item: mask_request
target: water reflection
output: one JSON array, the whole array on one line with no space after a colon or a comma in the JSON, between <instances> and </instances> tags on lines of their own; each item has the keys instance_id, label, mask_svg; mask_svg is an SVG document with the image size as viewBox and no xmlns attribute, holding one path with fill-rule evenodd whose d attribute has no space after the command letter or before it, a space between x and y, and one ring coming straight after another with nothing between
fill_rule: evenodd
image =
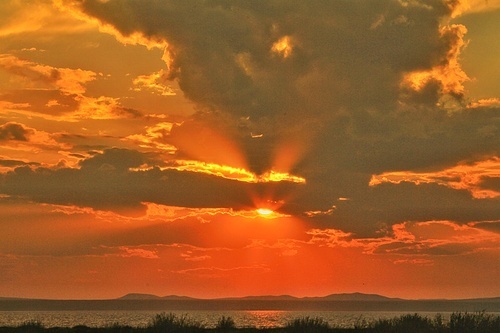
<instances>
[{"instance_id":1,"label":"water reflection","mask_svg":"<svg viewBox=\"0 0 500 333\"><path fill-rule=\"evenodd\" d=\"M223 316L232 318L237 327L250 327L265 328L282 327L295 319L306 317L314 318L319 317L326 321L333 327L351 328L363 321L370 322L382 318L392 318L407 314L407 312L390 312L328 311L275 311L268 310L264 311L165 311L180 316L185 315L208 328L212 328L216 326L219 319ZM149 324L156 314L162 311L0 311L0 326L18 326L29 321L35 320L40 322L46 327L72 327L78 325L83 325L91 327L104 327L116 324L137 327L143 327ZM420 315L434 318L437 312L419 312ZM452 312L440 312L444 320L448 320ZM500 313L492 312L492 314L498 315Z\"/></svg>"},{"instance_id":2,"label":"water reflection","mask_svg":"<svg viewBox=\"0 0 500 333\"><path fill-rule=\"evenodd\" d=\"M245 327L250 326L248 327L254 326L258 328L268 328L285 326L287 322L286 317L286 311L269 310L267 311L244 311L249 322L245 325L241 325ZM258 323L258 325L255 324Z\"/></svg>"}]
</instances>

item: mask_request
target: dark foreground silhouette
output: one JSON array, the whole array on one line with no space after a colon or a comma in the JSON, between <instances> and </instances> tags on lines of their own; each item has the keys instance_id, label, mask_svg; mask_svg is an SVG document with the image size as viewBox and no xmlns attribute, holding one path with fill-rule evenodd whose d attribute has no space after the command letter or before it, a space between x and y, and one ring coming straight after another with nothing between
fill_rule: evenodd
<instances>
[{"instance_id":1,"label":"dark foreground silhouette","mask_svg":"<svg viewBox=\"0 0 500 333\"><path fill-rule=\"evenodd\" d=\"M67 327L44 327L43 323L38 321L30 321L15 327L0 327L0 333L178 333L235 332L239 333L250 332L270 332L279 333L283 332L304 333L320 333L325 332L338 333L342 332L393 333L500 333L500 316L483 312L473 313L459 313L451 314L449 320L445 321L440 315L430 318L416 314L409 314L389 319L381 319L371 322L361 321L350 328L340 328L331 326L321 318L302 317L289 322L285 327L271 328L238 327L231 317L221 317L215 328L207 328L202 324L193 320L186 315L180 316L170 313L163 313L156 315L145 327L134 327L117 324L101 327L76 326L71 328Z\"/></svg>"}]
</instances>

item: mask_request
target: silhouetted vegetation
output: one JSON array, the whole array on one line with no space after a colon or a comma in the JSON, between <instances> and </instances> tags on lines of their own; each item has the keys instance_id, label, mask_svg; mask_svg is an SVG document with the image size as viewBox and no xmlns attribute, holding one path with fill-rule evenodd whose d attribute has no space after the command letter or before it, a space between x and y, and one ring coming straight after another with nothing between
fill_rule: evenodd
<instances>
[{"instance_id":1,"label":"silhouetted vegetation","mask_svg":"<svg viewBox=\"0 0 500 333\"><path fill-rule=\"evenodd\" d=\"M156 315L151 322L146 328L147 332L154 333L168 333L173 332L186 333L190 333L203 332L205 327L200 323L193 320L186 315L177 316L173 313L165 314L167 313L162 313Z\"/></svg>"},{"instance_id":2,"label":"silhouetted vegetation","mask_svg":"<svg viewBox=\"0 0 500 333\"><path fill-rule=\"evenodd\" d=\"M439 332L435 329L437 328L432 320L427 317L422 316L417 314L407 314L402 316L390 319L380 319L376 321L369 326L372 332L395 333L399 332L412 333Z\"/></svg>"},{"instance_id":3,"label":"silhouetted vegetation","mask_svg":"<svg viewBox=\"0 0 500 333\"><path fill-rule=\"evenodd\" d=\"M329 332L330 328L329 324L321 318L315 317L317 318L304 317L302 318L298 318L288 323L285 328L287 332L307 333L312 332L310 333L323 332Z\"/></svg>"},{"instance_id":4,"label":"silhouetted vegetation","mask_svg":"<svg viewBox=\"0 0 500 333\"><path fill-rule=\"evenodd\" d=\"M43 332L45 328L44 327L41 321L35 320L30 320L18 326L19 332L24 333L36 333Z\"/></svg>"},{"instance_id":5,"label":"silhouetted vegetation","mask_svg":"<svg viewBox=\"0 0 500 333\"><path fill-rule=\"evenodd\" d=\"M459 333L466 332L471 333L496 332L500 332L500 316L496 316L488 314L484 312L483 312L473 314L469 313L453 313L450 317L449 325L450 333Z\"/></svg>"},{"instance_id":6,"label":"silhouetted vegetation","mask_svg":"<svg viewBox=\"0 0 500 333\"><path fill-rule=\"evenodd\" d=\"M226 332L251 333L265 332L282 333L290 332L295 333L347 333L351 332L376 333L500 333L500 316L480 312L476 313L453 313L447 321L440 315L436 315L433 319L417 314L407 314L389 319L380 319L369 322L360 317L357 323L352 328L344 328L332 327L328 322L321 318L314 318L308 317L298 318L288 323L284 327L274 328L263 328L239 327L231 317L221 317L214 328L209 328L185 315L178 316L171 313L161 313L152 318L151 322L143 327L133 327L116 323L102 327L89 327L81 325L71 327L46 327L38 320L28 321L18 326L12 327L0 327L0 333L192 333L205 332L209 333Z\"/></svg>"},{"instance_id":7,"label":"silhouetted vegetation","mask_svg":"<svg viewBox=\"0 0 500 333\"><path fill-rule=\"evenodd\" d=\"M215 328L220 331L222 331L224 332L232 330L236 328L236 325L234 320L230 317L222 316L218 321L218 322Z\"/></svg>"}]
</instances>

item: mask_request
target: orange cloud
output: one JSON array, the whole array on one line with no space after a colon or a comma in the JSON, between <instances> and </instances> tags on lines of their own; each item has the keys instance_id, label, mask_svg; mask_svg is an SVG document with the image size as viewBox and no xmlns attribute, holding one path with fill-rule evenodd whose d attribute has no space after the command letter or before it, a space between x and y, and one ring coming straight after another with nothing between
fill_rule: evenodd
<instances>
[{"instance_id":1,"label":"orange cloud","mask_svg":"<svg viewBox=\"0 0 500 333\"><path fill-rule=\"evenodd\" d=\"M276 41L272 46L271 51L276 53L280 55L284 58L286 58L290 56L293 50L293 45L292 40L290 36L285 36Z\"/></svg>"},{"instance_id":2,"label":"orange cloud","mask_svg":"<svg viewBox=\"0 0 500 333\"><path fill-rule=\"evenodd\" d=\"M164 85L164 81L166 81L165 76L166 75L163 70L158 71L160 72L156 72L149 75L141 75L137 77L133 81L133 86L132 90L137 91L147 90L154 94L157 94L163 96L173 96L177 93L168 85Z\"/></svg>"},{"instance_id":3,"label":"orange cloud","mask_svg":"<svg viewBox=\"0 0 500 333\"><path fill-rule=\"evenodd\" d=\"M397 260L394 260L393 263L397 265L406 264L411 265L415 265L430 266L434 264L434 262L433 260L425 259L401 259Z\"/></svg>"},{"instance_id":4,"label":"orange cloud","mask_svg":"<svg viewBox=\"0 0 500 333\"><path fill-rule=\"evenodd\" d=\"M338 246L351 246L355 244L352 240L354 234L335 229L312 229L306 232L306 233L312 237L309 241L310 244L315 244L321 246L335 247Z\"/></svg>"},{"instance_id":5,"label":"orange cloud","mask_svg":"<svg viewBox=\"0 0 500 333\"><path fill-rule=\"evenodd\" d=\"M141 115L139 111L133 109L125 108L121 105L118 98L103 96L98 97L78 96L77 99L79 103L77 110L70 114L65 116L64 119L69 120L73 119L75 121L81 119L85 119L104 120L108 119L131 118L137 117Z\"/></svg>"},{"instance_id":6,"label":"orange cloud","mask_svg":"<svg viewBox=\"0 0 500 333\"><path fill-rule=\"evenodd\" d=\"M211 217L218 216L240 217L247 219L264 218L269 219L289 217L288 215L273 211L271 211L267 214L263 214L257 209L235 210L228 208L193 208L170 206L147 202L142 202L147 208L146 213L143 219L160 219L163 221L171 221L195 217L202 223L210 223Z\"/></svg>"},{"instance_id":7,"label":"orange cloud","mask_svg":"<svg viewBox=\"0 0 500 333\"><path fill-rule=\"evenodd\" d=\"M402 87L416 91L421 91L427 85L432 82L439 82L443 94L452 94L456 96L464 96L464 88L463 83L470 79L462 69L459 61L459 57L462 49L466 44L463 38L467 31L466 27L462 25L454 24L441 27L440 32L440 37L450 45L446 55L446 61L435 66L430 69L421 71L419 70L406 73L403 78L401 84Z\"/></svg>"},{"instance_id":8,"label":"orange cloud","mask_svg":"<svg viewBox=\"0 0 500 333\"><path fill-rule=\"evenodd\" d=\"M226 278L230 275L235 275L248 274L249 271L254 273L265 272L269 272L269 267L266 265L252 265L250 266L244 266L222 267L213 267L215 266L207 267L203 267L193 268L181 270L176 271L176 273L183 274L191 274L208 278L226 277Z\"/></svg>"},{"instance_id":9,"label":"orange cloud","mask_svg":"<svg viewBox=\"0 0 500 333\"><path fill-rule=\"evenodd\" d=\"M203 162L192 160L177 160L170 162L170 166L160 167L160 170L171 170L195 172L219 177L227 179L251 183L289 182L303 184L306 182L305 178L272 170L260 175L258 175L243 168L239 168L221 164ZM133 168L133 171L147 170L151 168Z\"/></svg>"},{"instance_id":10,"label":"orange cloud","mask_svg":"<svg viewBox=\"0 0 500 333\"><path fill-rule=\"evenodd\" d=\"M139 247L120 246L119 248L122 252L120 255L124 257L138 257L148 259L159 259L158 255L156 251L147 250Z\"/></svg>"},{"instance_id":11,"label":"orange cloud","mask_svg":"<svg viewBox=\"0 0 500 333\"><path fill-rule=\"evenodd\" d=\"M500 192L492 189L483 188L484 180L489 179L500 178L500 158L494 157L489 159L472 163L463 163L453 167L444 170L432 172L414 172L408 171L388 172L377 175L372 175L369 185L374 186L384 183L389 183L398 184L402 182L411 182L417 185L423 183L434 183L454 189L459 190L466 190L470 192L474 198L480 199L491 198L495 198L500 196Z\"/></svg>"},{"instance_id":12,"label":"orange cloud","mask_svg":"<svg viewBox=\"0 0 500 333\"><path fill-rule=\"evenodd\" d=\"M472 102L467 105L468 108L490 107L500 107L500 98L489 98L485 99L481 99Z\"/></svg>"},{"instance_id":13,"label":"orange cloud","mask_svg":"<svg viewBox=\"0 0 500 333\"><path fill-rule=\"evenodd\" d=\"M119 98L106 96L92 97L86 95L87 88L86 84L103 77L103 74L87 70L56 67L45 65L22 59L10 54L0 54L0 67L10 74L10 88L14 93L4 95L3 99L12 98L26 101L26 103L14 103L10 101L3 101L0 108L12 109L30 114L32 113L41 116L41 110L46 111L43 117L47 119L70 121L74 122L81 119L90 119L101 120L137 117L141 115L139 111L121 106ZM63 113L62 117L56 113Z\"/></svg>"},{"instance_id":14,"label":"orange cloud","mask_svg":"<svg viewBox=\"0 0 500 333\"><path fill-rule=\"evenodd\" d=\"M46 65L41 65L31 61L23 60L15 56L8 54L0 54L0 67L12 74L22 79L22 88L58 89L65 94L82 94L86 92L85 83L95 80L97 75L95 72L81 69L59 68Z\"/></svg>"},{"instance_id":15,"label":"orange cloud","mask_svg":"<svg viewBox=\"0 0 500 333\"><path fill-rule=\"evenodd\" d=\"M26 151L34 151L39 152L43 149L67 149L69 146L56 141L53 134L28 127L20 123L12 122L7 122L7 123L0 125L0 147L2 148Z\"/></svg>"},{"instance_id":16,"label":"orange cloud","mask_svg":"<svg viewBox=\"0 0 500 333\"><path fill-rule=\"evenodd\" d=\"M93 27L98 27L99 31L114 36L117 40L125 45L143 45L150 49L155 48L164 49L169 45L162 38L147 37L143 34L138 32L131 32L125 35L121 33L111 25L105 24L101 21L91 16L87 15L80 10L78 3L72 1L62 0L53 0L54 6L60 10L69 13L73 17Z\"/></svg>"},{"instance_id":17,"label":"orange cloud","mask_svg":"<svg viewBox=\"0 0 500 333\"><path fill-rule=\"evenodd\" d=\"M307 211L304 214L309 217L312 217L324 215L332 215L336 208L336 206L335 205L330 208L326 210L322 211L323 210Z\"/></svg>"},{"instance_id":18,"label":"orange cloud","mask_svg":"<svg viewBox=\"0 0 500 333\"><path fill-rule=\"evenodd\" d=\"M175 125L175 123L169 122L159 122L152 126L145 127L146 134L135 134L127 136L126 139L137 143L140 147L147 148L155 148L173 154L177 149L176 147L168 143L167 142L169 136L173 126Z\"/></svg>"},{"instance_id":19,"label":"orange cloud","mask_svg":"<svg viewBox=\"0 0 500 333\"><path fill-rule=\"evenodd\" d=\"M313 229L306 232L312 237L306 244L330 247L361 248L365 254L412 256L423 256L467 254L478 251L495 251L499 249L500 234L477 227L474 223L462 225L449 221L427 221L425 222L405 222L393 225L390 235L378 238L356 238L354 234L334 229ZM401 259L400 263L409 262L414 259Z\"/></svg>"},{"instance_id":20,"label":"orange cloud","mask_svg":"<svg viewBox=\"0 0 500 333\"><path fill-rule=\"evenodd\" d=\"M452 17L456 17L472 13L492 11L500 8L500 0L460 0L458 1L454 1L455 5L453 10Z\"/></svg>"},{"instance_id":21,"label":"orange cloud","mask_svg":"<svg viewBox=\"0 0 500 333\"><path fill-rule=\"evenodd\" d=\"M67 15L60 15L59 11L54 7L50 1L25 1L21 2L17 1L9 1L7 5L2 4L2 11L9 13L8 17L2 17L2 24L0 24L0 37L31 33L40 33L47 37L47 34L63 34L73 32L82 32L90 30L94 28L94 26L82 21Z\"/></svg>"}]
</instances>

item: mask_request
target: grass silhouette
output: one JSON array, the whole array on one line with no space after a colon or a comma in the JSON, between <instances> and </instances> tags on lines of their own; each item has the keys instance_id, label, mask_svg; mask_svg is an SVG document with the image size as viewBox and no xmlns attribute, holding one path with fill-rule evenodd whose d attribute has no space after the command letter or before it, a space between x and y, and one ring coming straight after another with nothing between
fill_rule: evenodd
<instances>
[{"instance_id":1,"label":"grass silhouette","mask_svg":"<svg viewBox=\"0 0 500 333\"><path fill-rule=\"evenodd\" d=\"M178 316L172 313L161 313L154 316L148 325L142 327L135 327L118 324L113 324L102 327L89 327L81 325L70 327L45 327L41 321L28 321L18 326L6 327L0 327L0 333L206 333L228 332L247 333L255 333L264 332L283 333L287 332L294 333L355 333L359 332L368 333L500 333L500 316L482 312L474 313L451 313L450 319L446 321L438 314L433 319L417 314L407 314L389 319L380 319L370 322L362 321L349 328L332 327L326 321L321 318L302 317L288 322L285 327L270 328L238 327L231 317L221 317L215 328L209 328L185 315Z\"/></svg>"}]
</instances>

